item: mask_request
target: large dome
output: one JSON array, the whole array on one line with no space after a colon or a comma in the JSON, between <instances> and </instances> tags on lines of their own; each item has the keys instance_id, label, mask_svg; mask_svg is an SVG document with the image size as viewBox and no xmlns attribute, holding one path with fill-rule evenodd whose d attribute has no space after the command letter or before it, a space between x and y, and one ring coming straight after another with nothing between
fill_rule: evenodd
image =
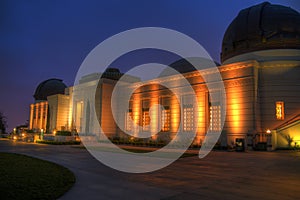
<instances>
[{"instance_id":1,"label":"large dome","mask_svg":"<svg viewBox=\"0 0 300 200\"><path fill-rule=\"evenodd\" d=\"M223 64L224 60L246 53L263 50L280 49L300 49L300 14L291 8L279 5L275 5L265 2L260 4L241 10L238 15L229 26L224 35L222 46L221 60Z\"/></svg>"},{"instance_id":2,"label":"large dome","mask_svg":"<svg viewBox=\"0 0 300 200\"><path fill-rule=\"evenodd\" d=\"M44 81L38 85L38 86L35 91L34 96L34 97L36 101L43 100L47 100L47 97L51 95L60 94L64 94L65 88L67 88L67 86L61 81L63 80L57 79L49 79L45 81Z\"/></svg>"}]
</instances>

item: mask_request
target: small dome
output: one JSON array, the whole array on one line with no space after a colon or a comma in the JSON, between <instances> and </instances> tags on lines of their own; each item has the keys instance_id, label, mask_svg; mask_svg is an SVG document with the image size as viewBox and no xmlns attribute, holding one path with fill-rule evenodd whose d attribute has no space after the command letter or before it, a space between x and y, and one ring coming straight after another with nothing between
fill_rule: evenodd
<instances>
[{"instance_id":1,"label":"small dome","mask_svg":"<svg viewBox=\"0 0 300 200\"><path fill-rule=\"evenodd\" d=\"M118 68L107 68L103 74L102 73L102 78L105 78L115 80L119 80L123 74L123 72L122 74Z\"/></svg>"},{"instance_id":2,"label":"small dome","mask_svg":"<svg viewBox=\"0 0 300 200\"><path fill-rule=\"evenodd\" d=\"M280 49L300 49L300 14L291 8L279 5L275 5L265 2L260 4L241 10L236 18L232 22L227 29L224 35L222 46L221 60L223 64L225 60L246 53L263 50Z\"/></svg>"},{"instance_id":3,"label":"small dome","mask_svg":"<svg viewBox=\"0 0 300 200\"><path fill-rule=\"evenodd\" d=\"M47 100L47 97L52 95L59 94L64 94L65 90L67 87L62 81L63 80L57 79L49 79L45 81L44 81L38 85L38 86L35 91L34 96L34 97L36 101L43 100Z\"/></svg>"}]
</instances>

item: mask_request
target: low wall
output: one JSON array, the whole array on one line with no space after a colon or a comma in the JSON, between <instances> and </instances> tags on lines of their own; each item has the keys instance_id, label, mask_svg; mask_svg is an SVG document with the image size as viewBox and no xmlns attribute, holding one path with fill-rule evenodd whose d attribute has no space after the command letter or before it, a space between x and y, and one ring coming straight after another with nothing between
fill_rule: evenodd
<instances>
[{"instance_id":1,"label":"low wall","mask_svg":"<svg viewBox=\"0 0 300 200\"><path fill-rule=\"evenodd\" d=\"M64 142L75 141L75 139L76 141L75 136L54 136L54 141L60 142Z\"/></svg>"},{"instance_id":2,"label":"low wall","mask_svg":"<svg viewBox=\"0 0 300 200\"><path fill-rule=\"evenodd\" d=\"M46 134L43 136L43 140L49 141L64 142L75 141L76 139L76 137L74 136L59 136L57 135L55 136L51 134L52 135L48 134ZM34 141L41 139L41 136L39 135L35 135L34 137Z\"/></svg>"}]
</instances>

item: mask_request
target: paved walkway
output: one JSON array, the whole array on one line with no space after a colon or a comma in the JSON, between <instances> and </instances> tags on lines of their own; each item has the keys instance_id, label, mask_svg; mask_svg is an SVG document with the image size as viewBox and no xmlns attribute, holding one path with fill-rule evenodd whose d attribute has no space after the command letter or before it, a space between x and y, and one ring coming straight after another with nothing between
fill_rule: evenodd
<instances>
[{"instance_id":1,"label":"paved walkway","mask_svg":"<svg viewBox=\"0 0 300 200\"><path fill-rule=\"evenodd\" d=\"M51 161L68 167L76 176L77 181L71 190L66 193L61 199L173 199L263 199L298 199L300 188L300 152L247 152L243 153L231 152L212 152L205 158L200 160L197 156L180 159L164 169L155 172L143 174L129 174L116 171L105 166L93 158L85 149L68 146L61 146L37 144L29 144L4 140L0 140L0 151L20 153Z\"/></svg>"}]
</instances>

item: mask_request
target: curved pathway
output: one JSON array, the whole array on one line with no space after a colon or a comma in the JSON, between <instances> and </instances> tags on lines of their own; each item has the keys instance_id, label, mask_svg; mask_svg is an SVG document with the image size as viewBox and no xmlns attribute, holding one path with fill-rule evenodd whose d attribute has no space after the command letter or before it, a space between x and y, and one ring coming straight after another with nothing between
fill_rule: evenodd
<instances>
[{"instance_id":1,"label":"curved pathway","mask_svg":"<svg viewBox=\"0 0 300 200\"><path fill-rule=\"evenodd\" d=\"M299 197L300 177L300 152L246 152L242 153L232 152L212 152L205 158L200 160L197 156L184 158L180 159L164 169L155 172L143 174L129 174L116 171L105 166L93 158L85 149L72 146L35 144L30 144L5 140L0 140L0 151L20 153L47 160L66 166L75 174L77 180L73 187L60 199L173 199L257 199L296 199Z\"/></svg>"}]
</instances>

